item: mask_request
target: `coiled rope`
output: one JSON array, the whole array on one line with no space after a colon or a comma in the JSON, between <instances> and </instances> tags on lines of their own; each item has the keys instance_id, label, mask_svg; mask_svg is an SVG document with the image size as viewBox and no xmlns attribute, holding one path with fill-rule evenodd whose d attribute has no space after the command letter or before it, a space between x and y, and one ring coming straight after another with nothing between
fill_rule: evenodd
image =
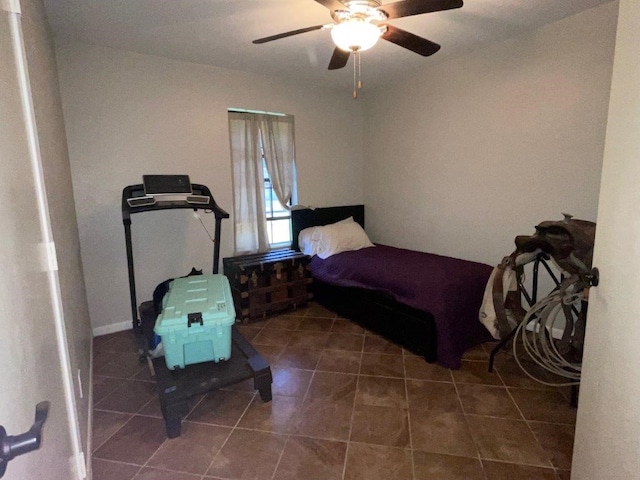
<instances>
[{"instance_id":1,"label":"coiled rope","mask_svg":"<svg viewBox=\"0 0 640 480\"><path fill-rule=\"evenodd\" d=\"M568 361L559 351L552 334L555 325L559 318L565 319L565 337L573 332L575 322L561 314L567 311L563 306L578 307L585 299L584 289L588 285L579 275L575 275L562 282L557 289L531 307L517 328L513 343L513 353L516 361L522 370L531 378L542 384L550 386L571 386L580 384L581 368L581 363ZM519 358L517 338L520 338L524 352L538 365L544 369L558 376L568 378L568 382L550 382L539 378L527 370ZM566 332L567 328L572 331ZM532 328L528 329L529 324Z\"/></svg>"}]
</instances>

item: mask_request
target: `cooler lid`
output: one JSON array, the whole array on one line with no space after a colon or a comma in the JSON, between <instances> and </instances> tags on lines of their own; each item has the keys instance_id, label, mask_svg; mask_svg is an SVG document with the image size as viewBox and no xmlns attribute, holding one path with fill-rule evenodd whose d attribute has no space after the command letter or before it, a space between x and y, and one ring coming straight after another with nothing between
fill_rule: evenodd
<instances>
[{"instance_id":1,"label":"cooler lid","mask_svg":"<svg viewBox=\"0 0 640 480\"><path fill-rule=\"evenodd\" d=\"M193 276L175 279L171 284L162 313L158 317L156 324L156 329L160 329L172 327L188 327L188 322L199 316L192 314L201 314L203 325L211 325L215 323L221 323L225 325L232 324L235 319L235 312L228 280L224 275L211 274Z\"/></svg>"}]
</instances>

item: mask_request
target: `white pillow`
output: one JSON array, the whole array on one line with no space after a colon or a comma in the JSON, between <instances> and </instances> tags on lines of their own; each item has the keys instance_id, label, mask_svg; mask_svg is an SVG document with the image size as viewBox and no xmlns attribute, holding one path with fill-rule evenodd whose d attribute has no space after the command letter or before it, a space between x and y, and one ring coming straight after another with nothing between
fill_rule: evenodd
<instances>
[{"instance_id":1,"label":"white pillow","mask_svg":"<svg viewBox=\"0 0 640 480\"><path fill-rule=\"evenodd\" d=\"M311 236L317 240L317 246L316 253L320 258L325 259L335 254L347 251L357 250L368 247L374 246L360 225L353 221L348 220L321 227L317 227Z\"/></svg>"},{"instance_id":2,"label":"white pillow","mask_svg":"<svg viewBox=\"0 0 640 480\"><path fill-rule=\"evenodd\" d=\"M306 255L312 256L317 254L318 244L318 240L313 238L315 232L318 227L310 227L300 231L298 239L298 244L300 251Z\"/></svg>"},{"instance_id":3,"label":"white pillow","mask_svg":"<svg viewBox=\"0 0 640 480\"><path fill-rule=\"evenodd\" d=\"M318 231L319 227L310 227L300 231L298 239L298 245L301 252L310 256L317 255L319 246L320 234ZM336 224L355 223L352 216L334 223Z\"/></svg>"}]
</instances>

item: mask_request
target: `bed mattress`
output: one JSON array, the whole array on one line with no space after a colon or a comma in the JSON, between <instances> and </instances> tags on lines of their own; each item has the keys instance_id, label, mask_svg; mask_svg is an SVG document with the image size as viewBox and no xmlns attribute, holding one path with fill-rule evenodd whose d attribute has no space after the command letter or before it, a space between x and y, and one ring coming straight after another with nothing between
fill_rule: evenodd
<instances>
[{"instance_id":1,"label":"bed mattress","mask_svg":"<svg viewBox=\"0 0 640 480\"><path fill-rule=\"evenodd\" d=\"M486 329L479 321L478 316L485 287L492 270L491 265L382 245L374 247L340 253L323 260L316 256L311 259L310 266L313 277L331 285L380 291L392 296L396 301L416 309L431 313L435 321L437 336L437 362L446 367L456 369L461 366L461 358L466 349L491 338Z\"/></svg>"}]
</instances>

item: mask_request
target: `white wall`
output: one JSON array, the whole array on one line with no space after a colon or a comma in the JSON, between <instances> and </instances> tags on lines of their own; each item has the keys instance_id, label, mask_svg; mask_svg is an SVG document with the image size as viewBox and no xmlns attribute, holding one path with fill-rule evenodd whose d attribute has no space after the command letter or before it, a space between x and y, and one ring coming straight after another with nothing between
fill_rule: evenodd
<instances>
[{"instance_id":1,"label":"white wall","mask_svg":"<svg viewBox=\"0 0 640 480\"><path fill-rule=\"evenodd\" d=\"M213 67L192 64L83 44L59 45L58 54L63 104L72 168L73 182L90 314L95 333L104 333L129 326L131 320L124 236L120 208L122 187L140 182L144 173L187 173L193 182L208 185L218 204L229 212L233 211L227 116L227 108L236 107L287 113L295 116L299 203L317 206L362 203L362 117L359 103L351 101L345 92L322 89L312 84L296 85L281 79L271 79ZM198 221L187 210L134 215L132 226L139 302L150 299L154 287L165 279L185 274L194 266L210 271L212 262L212 246ZM233 254L231 219L222 222L221 256ZM207 216L208 225L212 232L214 222Z\"/></svg>"},{"instance_id":2,"label":"white wall","mask_svg":"<svg viewBox=\"0 0 640 480\"><path fill-rule=\"evenodd\" d=\"M421 74L371 97L376 100L366 104L365 165L365 202L367 209L367 228L374 241L494 264L514 249L513 240L516 235L533 233L535 225L541 221L562 218L560 212L568 212L579 218L595 221L596 217L618 5L614 1L510 40L427 69Z\"/></svg>"},{"instance_id":3,"label":"white wall","mask_svg":"<svg viewBox=\"0 0 640 480\"><path fill-rule=\"evenodd\" d=\"M640 4L635 0L621 0L604 161L594 257L594 263L600 270L600 286L591 289L586 334L585 349L571 479L577 480L623 480L640 478L640 410L637 405L640 394L640 377L638 373L640 362L640 323L637 316L640 309L640 191L637 184L640 177L640 65L637 48L640 43Z\"/></svg>"}]
</instances>

